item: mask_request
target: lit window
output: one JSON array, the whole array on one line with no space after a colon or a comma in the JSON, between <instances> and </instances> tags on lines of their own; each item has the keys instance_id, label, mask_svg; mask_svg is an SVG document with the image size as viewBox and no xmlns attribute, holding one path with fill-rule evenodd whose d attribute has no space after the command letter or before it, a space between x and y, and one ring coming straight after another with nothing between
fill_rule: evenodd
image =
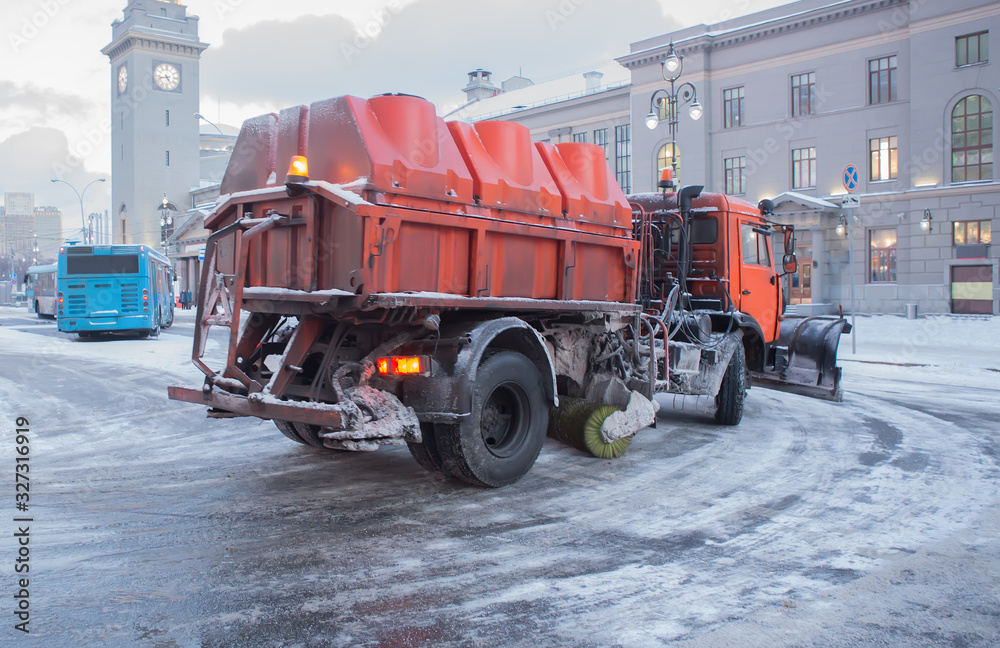
<instances>
[{"instance_id":1,"label":"lit window","mask_svg":"<svg viewBox=\"0 0 1000 648\"><path fill-rule=\"evenodd\" d=\"M875 181L888 180L897 178L898 167L897 136L869 139L870 149L870 180Z\"/></svg>"},{"instance_id":2,"label":"lit window","mask_svg":"<svg viewBox=\"0 0 1000 648\"><path fill-rule=\"evenodd\" d=\"M871 229L869 233L870 263L869 268L869 275L871 283L896 282L896 254L897 234L895 229Z\"/></svg>"},{"instance_id":3,"label":"lit window","mask_svg":"<svg viewBox=\"0 0 1000 648\"><path fill-rule=\"evenodd\" d=\"M955 222L953 233L953 245L972 245L991 244L991 226L992 224L990 220L984 220L982 221Z\"/></svg>"}]
</instances>

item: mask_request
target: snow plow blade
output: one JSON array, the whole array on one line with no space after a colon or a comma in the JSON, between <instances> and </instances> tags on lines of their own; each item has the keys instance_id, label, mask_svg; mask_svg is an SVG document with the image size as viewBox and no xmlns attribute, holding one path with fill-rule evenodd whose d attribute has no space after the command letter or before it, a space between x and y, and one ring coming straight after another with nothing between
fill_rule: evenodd
<instances>
[{"instance_id":1,"label":"snow plow blade","mask_svg":"<svg viewBox=\"0 0 1000 648\"><path fill-rule=\"evenodd\" d=\"M841 383L842 369L837 366L837 352L841 334L850 333L851 327L845 318L832 316L817 316L804 318L786 317L781 323L779 337L774 346L774 369L761 372L751 372L752 385L840 402L843 398Z\"/></svg>"}]
</instances>

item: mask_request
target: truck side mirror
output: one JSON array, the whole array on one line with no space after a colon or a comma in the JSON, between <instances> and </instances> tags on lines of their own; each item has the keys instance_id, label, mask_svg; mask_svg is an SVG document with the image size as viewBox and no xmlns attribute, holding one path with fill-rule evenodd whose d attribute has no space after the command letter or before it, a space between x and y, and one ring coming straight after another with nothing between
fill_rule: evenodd
<instances>
[{"instance_id":1,"label":"truck side mirror","mask_svg":"<svg viewBox=\"0 0 1000 648\"><path fill-rule=\"evenodd\" d=\"M783 257L782 266L785 274L792 274L796 272L798 268L797 259L795 253L786 253Z\"/></svg>"},{"instance_id":2,"label":"truck side mirror","mask_svg":"<svg viewBox=\"0 0 1000 648\"><path fill-rule=\"evenodd\" d=\"M784 229L784 252L786 256L791 255L794 259L794 250L795 246L794 233L794 226L786 226Z\"/></svg>"}]
</instances>

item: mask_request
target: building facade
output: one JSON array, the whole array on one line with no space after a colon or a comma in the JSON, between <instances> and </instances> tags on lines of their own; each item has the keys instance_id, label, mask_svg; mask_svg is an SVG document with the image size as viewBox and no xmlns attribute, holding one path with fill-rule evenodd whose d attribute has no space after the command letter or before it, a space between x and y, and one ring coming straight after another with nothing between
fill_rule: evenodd
<instances>
[{"instance_id":1,"label":"building facade","mask_svg":"<svg viewBox=\"0 0 1000 648\"><path fill-rule=\"evenodd\" d=\"M627 192L653 191L660 169L676 160L681 184L703 184L707 190L736 194L754 203L770 197L778 204L778 219L796 224L800 271L786 280L791 300L820 310L849 309L852 275L859 312L902 313L911 302L925 312L1000 313L1000 251L992 243L992 231L1000 225L1000 187L994 167L993 113L1000 100L1000 70L993 52L999 52L1000 4L990 0L846 0L804 0L714 25L700 25L635 43L618 62L630 71L630 84L607 114L628 113L629 138L608 158ZM675 150L666 120L646 127L654 92L669 87L661 68L671 48L684 59L679 83L692 82L705 115L698 121L689 118L682 101ZM585 137L579 130L581 102L597 110L597 96L564 100L489 117L525 122L537 140L552 131ZM857 171L857 183L846 202L845 172L850 165Z\"/></svg>"},{"instance_id":2,"label":"building facade","mask_svg":"<svg viewBox=\"0 0 1000 648\"><path fill-rule=\"evenodd\" d=\"M54 262L58 255L59 248L63 241L62 226L62 213L57 207L43 206L34 208L34 243L36 247L34 255L38 263L49 262Z\"/></svg>"},{"instance_id":3,"label":"building facade","mask_svg":"<svg viewBox=\"0 0 1000 648\"><path fill-rule=\"evenodd\" d=\"M616 63L553 81L537 84L519 76L504 81L501 88L493 88L494 94L468 95L469 102L445 115L446 120L478 121L492 119L515 121L529 127L533 141L556 143L575 141L597 144L604 148L606 160L615 171L620 185L628 192L631 188L631 172L632 154L631 145L630 84L628 71ZM470 73L469 87L473 86L473 76L482 70Z\"/></svg>"},{"instance_id":4,"label":"building facade","mask_svg":"<svg viewBox=\"0 0 1000 648\"><path fill-rule=\"evenodd\" d=\"M4 197L4 207L3 222L0 228L0 251L8 260L14 259L20 262L33 256L34 226L34 194L25 192L5 192Z\"/></svg>"},{"instance_id":5,"label":"building facade","mask_svg":"<svg viewBox=\"0 0 1000 648\"><path fill-rule=\"evenodd\" d=\"M209 46L198 39L198 17L187 15L187 8L175 0L132 0L124 10L123 19L112 23L112 42L101 50L109 59L111 67L112 118L112 226L114 243L142 243L153 246L161 246L165 226L161 224L164 201L182 212L192 208L190 191L199 187L199 120L194 116L199 110L199 64L201 53Z\"/></svg>"}]
</instances>

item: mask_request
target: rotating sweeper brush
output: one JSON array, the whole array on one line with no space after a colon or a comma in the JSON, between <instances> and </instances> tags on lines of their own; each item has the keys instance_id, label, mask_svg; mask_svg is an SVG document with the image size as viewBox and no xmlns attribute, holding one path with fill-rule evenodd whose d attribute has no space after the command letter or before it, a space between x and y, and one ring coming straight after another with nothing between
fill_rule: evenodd
<instances>
[{"instance_id":1,"label":"rotating sweeper brush","mask_svg":"<svg viewBox=\"0 0 1000 648\"><path fill-rule=\"evenodd\" d=\"M570 446L603 459L610 459L622 456L631 444L633 436L640 430L653 424L655 417L655 406L638 393L633 393L625 409L584 400L564 397L560 399L560 405L550 410L548 435Z\"/></svg>"}]
</instances>

